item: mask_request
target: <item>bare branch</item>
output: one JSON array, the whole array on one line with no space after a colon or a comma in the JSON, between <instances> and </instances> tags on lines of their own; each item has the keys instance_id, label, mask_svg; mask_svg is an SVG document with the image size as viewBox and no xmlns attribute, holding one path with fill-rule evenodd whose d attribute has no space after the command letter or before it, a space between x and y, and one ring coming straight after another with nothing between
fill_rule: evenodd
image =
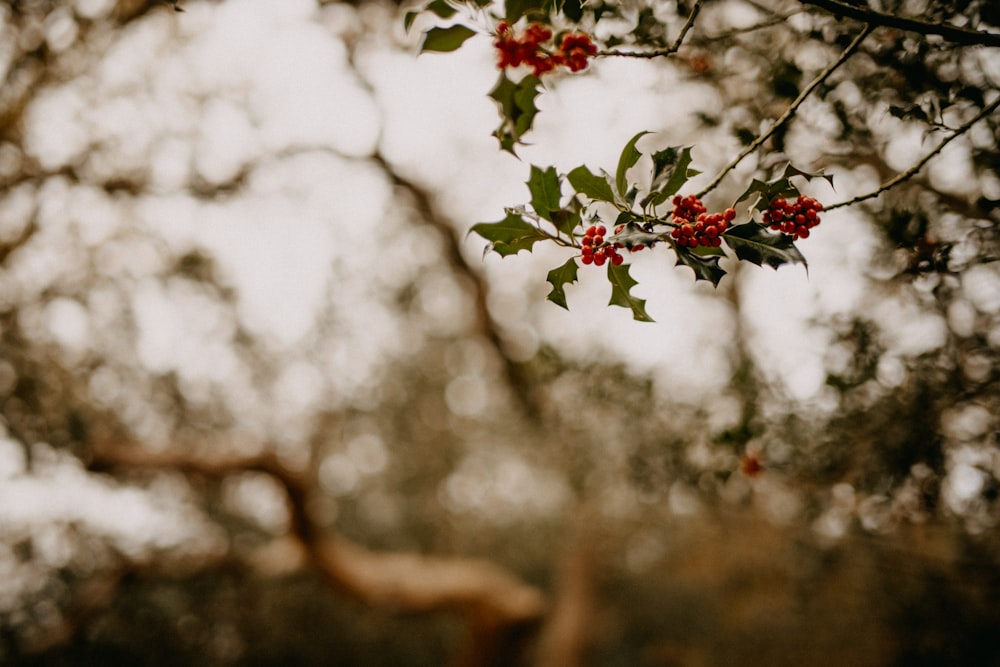
<instances>
[{"instance_id":1,"label":"bare branch","mask_svg":"<svg viewBox=\"0 0 1000 667\"><path fill-rule=\"evenodd\" d=\"M133 470L137 469L170 470L216 478L247 472L264 473L273 478L284 490L291 518L291 534L301 545L308 561L331 587L374 607L397 613L456 612L469 624L474 644L462 660L468 667L501 664L495 661L495 646L509 645L511 636L526 626L535 626L544 613L544 599L541 592L495 564L481 559L432 556L415 553L389 553L372 551L345 538L329 534L311 519L308 507L314 484L310 477L285 466L273 454L231 455L220 457L190 455L196 448L178 446L164 452L152 452L136 444L93 447L89 468L96 471Z\"/></svg>"},{"instance_id":2,"label":"bare branch","mask_svg":"<svg viewBox=\"0 0 1000 667\"><path fill-rule=\"evenodd\" d=\"M937 146L908 169L882 184L877 189L865 194L857 196L851 199L825 207L828 210L848 206L877 197L884 192L906 181L914 176L932 159L937 155L952 141L965 133L975 124L995 111L1000 105L1000 95L993 102L985 107L975 116L956 130L950 135L939 142Z\"/></svg>"},{"instance_id":3,"label":"bare branch","mask_svg":"<svg viewBox=\"0 0 1000 667\"><path fill-rule=\"evenodd\" d=\"M707 43L730 40L734 37L747 34L782 24L792 17L800 13L803 10L797 10L779 14L775 14L766 19L750 25L735 28L713 35L705 36L698 39L698 43Z\"/></svg>"},{"instance_id":4,"label":"bare branch","mask_svg":"<svg viewBox=\"0 0 1000 667\"><path fill-rule=\"evenodd\" d=\"M873 27L866 25L863 29L833 63L817 76L799 95L779 118L763 133L757 137L735 158L701 191L696 196L701 198L718 186L727 174L735 168L741 161L761 147L775 132L786 124L794 115L803 102L811 95L813 91L849 58L867 36L871 34Z\"/></svg>"},{"instance_id":5,"label":"bare branch","mask_svg":"<svg viewBox=\"0 0 1000 667\"><path fill-rule=\"evenodd\" d=\"M461 250L460 237L456 235L455 227L435 205L433 196L423 187L402 175L381 153L376 152L371 158L383 171L393 184L409 194L422 220L439 231L445 240L449 263L467 278L473 286L475 302L475 312L479 333L487 338L500 357L509 383L526 416L537 421L539 416L532 390L533 384L525 372L524 366L511 358L507 352L500 325L489 312L488 303L489 286L479 271L468 262Z\"/></svg>"},{"instance_id":6,"label":"bare branch","mask_svg":"<svg viewBox=\"0 0 1000 667\"><path fill-rule=\"evenodd\" d=\"M994 47L1000 47L1000 33L983 32L948 24L940 24L879 12L866 7L848 4L839 0L798 0L802 4L815 6L841 17L854 19L873 26L891 27L924 35L937 35L951 42L966 45L976 45Z\"/></svg>"},{"instance_id":7,"label":"bare branch","mask_svg":"<svg viewBox=\"0 0 1000 667\"><path fill-rule=\"evenodd\" d=\"M652 58L669 56L677 52L680 48L686 36L692 27L701 9L704 0L697 0L694 5L683 27L672 45L664 49L640 52L632 52L604 51L598 52L597 56L608 56L642 58Z\"/></svg>"}]
</instances>

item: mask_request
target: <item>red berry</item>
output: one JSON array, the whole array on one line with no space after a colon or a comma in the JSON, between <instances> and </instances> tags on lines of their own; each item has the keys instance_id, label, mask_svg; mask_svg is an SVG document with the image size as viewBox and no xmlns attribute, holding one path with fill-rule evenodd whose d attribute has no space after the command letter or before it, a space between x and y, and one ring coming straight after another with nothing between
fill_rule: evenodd
<instances>
[{"instance_id":1,"label":"red berry","mask_svg":"<svg viewBox=\"0 0 1000 667\"><path fill-rule=\"evenodd\" d=\"M589 265L594 262L594 258L592 254L584 254L581 258L581 262L585 265Z\"/></svg>"},{"instance_id":2,"label":"red berry","mask_svg":"<svg viewBox=\"0 0 1000 667\"><path fill-rule=\"evenodd\" d=\"M622 264L625 258L621 255L617 255L617 254L611 258L612 264L617 266Z\"/></svg>"}]
</instances>

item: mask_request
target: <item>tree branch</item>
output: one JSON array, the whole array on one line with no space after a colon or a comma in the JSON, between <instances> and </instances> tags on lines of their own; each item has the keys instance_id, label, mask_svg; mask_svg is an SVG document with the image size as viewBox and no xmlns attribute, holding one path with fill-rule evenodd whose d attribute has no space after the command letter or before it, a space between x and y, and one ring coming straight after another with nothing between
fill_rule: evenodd
<instances>
[{"instance_id":1,"label":"tree branch","mask_svg":"<svg viewBox=\"0 0 1000 667\"><path fill-rule=\"evenodd\" d=\"M460 237L456 235L455 228L438 209L431 194L423 187L401 174L381 153L376 151L371 157L393 184L409 194L422 220L440 232L446 244L446 254L451 265L468 279L473 286L477 327L481 335L485 336L500 357L509 383L526 416L534 420L540 419L533 393L533 383L525 372L524 366L513 359L506 353L506 344L500 332L500 326L489 311L488 302L489 287L485 279L466 259L461 248Z\"/></svg>"},{"instance_id":2,"label":"tree branch","mask_svg":"<svg viewBox=\"0 0 1000 667\"><path fill-rule=\"evenodd\" d=\"M697 43L703 44L730 40L735 37L751 33L779 25L785 22L792 17L802 12L804 10L797 10L780 14L776 14L754 24L730 29L719 33L698 38Z\"/></svg>"},{"instance_id":3,"label":"tree branch","mask_svg":"<svg viewBox=\"0 0 1000 667\"><path fill-rule=\"evenodd\" d=\"M290 535L300 543L308 562L330 586L368 605L393 612L410 614L443 611L457 613L467 621L473 643L460 664L481 667L505 664L497 661L497 647L517 648L509 639L539 622L544 612L544 599L540 591L492 562L471 558L430 556L414 553L388 553L372 551L345 538L327 533L309 515L308 502L315 486L310 478L285 466L272 454L215 457L189 455L197 449L179 446L165 452L155 452L134 445L92 446L89 467L92 471L149 470L168 470L220 479L234 474L256 472L268 475L282 487L291 517Z\"/></svg>"},{"instance_id":4,"label":"tree branch","mask_svg":"<svg viewBox=\"0 0 1000 667\"><path fill-rule=\"evenodd\" d=\"M806 87L779 118L763 133L756 138L735 158L703 189L696 196L701 198L718 186L727 174L735 168L741 161L754 152L793 117L797 110L813 91L849 58L867 36L871 34L873 27L867 24L836 60L832 63Z\"/></svg>"},{"instance_id":5,"label":"tree branch","mask_svg":"<svg viewBox=\"0 0 1000 667\"><path fill-rule=\"evenodd\" d=\"M984 32L947 24L939 24L885 13L835 0L798 0L802 4L815 6L841 17L854 19L873 26L891 27L906 31L919 33L925 35L938 35L951 42L966 45L978 45L992 47L1000 47L1000 33Z\"/></svg>"},{"instance_id":6,"label":"tree branch","mask_svg":"<svg viewBox=\"0 0 1000 667\"><path fill-rule=\"evenodd\" d=\"M952 141L965 133L975 124L995 111L1000 105L1000 95L993 102L985 107L975 116L957 129L950 135L939 142L937 146L912 166L881 185L877 189L865 194L857 196L851 199L825 207L825 210L830 210L851 205L877 197L884 192L906 181L914 176L932 159L937 155Z\"/></svg>"},{"instance_id":7,"label":"tree branch","mask_svg":"<svg viewBox=\"0 0 1000 667\"><path fill-rule=\"evenodd\" d=\"M686 36L692 27L701 9L704 0L697 0L692 8L691 12L677 37L672 45L666 48L649 51L639 52L600 51L597 55L600 56L632 57L635 58L651 58L662 57L671 55L679 50Z\"/></svg>"}]
</instances>

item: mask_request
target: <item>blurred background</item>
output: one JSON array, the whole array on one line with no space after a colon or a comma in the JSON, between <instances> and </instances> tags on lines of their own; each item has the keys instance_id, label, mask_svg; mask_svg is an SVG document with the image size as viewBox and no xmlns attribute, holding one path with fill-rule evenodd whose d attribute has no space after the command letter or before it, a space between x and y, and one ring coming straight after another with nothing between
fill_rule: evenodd
<instances>
[{"instance_id":1,"label":"blurred background","mask_svg":"<svg viewBox=\"0 0 1000 667\"><path fill-rule=\"evenodd\" d=\"M633 272L654 324L633 322L627 309L607 307L607 281L583 268L565 311L545 301L545 271L566 261L557 248L500 260L466 231L527 200L528 164L612 169L623 144L640 129L654 131L639 146L693 145L698 189L789 103L860 29L794 2L707 2L684 48L673 59L598 59L584 75L552 77L520 161L496 149L497 110L486 96L497 75L489 37L475 37L457 53L416 55L424 18L406 35L398 7L377 0L188 0L179 12L157 0L10 0L0 9L0 663L14 665L1000 665L1000 518L998 208L1000 119L989 115L905 184L872 201L831 211L801 248L810 267L732 267L718 289L695 281L664 249L635 256ZM720 210L782 161L833 174L835 190L820 179L805 190L828 205L873 190L997 97L1000 52L883 28L802 107L795 121L730 176L705 204ZM639 1L613 4L618 17L597 26L600 40L670 43L691 6ZM885 9L996 31L995 4L884 2Z\"/></svg>"}]
</instances>

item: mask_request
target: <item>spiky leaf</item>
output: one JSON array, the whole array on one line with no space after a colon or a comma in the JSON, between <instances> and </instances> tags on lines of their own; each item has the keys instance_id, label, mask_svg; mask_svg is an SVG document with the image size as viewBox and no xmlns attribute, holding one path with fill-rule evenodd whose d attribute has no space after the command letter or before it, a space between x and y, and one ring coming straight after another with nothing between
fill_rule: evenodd
<instances>
[{"instance_id":1,"label":"spiky leaf","mask_svg":"<svg viewBox=\"0 0 1000 667\"><path fill-rule=\"evenodd\" d=\"M783 173L783 178L789 178L795 176L803 177L808 181L819 178L826 180L832 188L833 186L833 175L821 172L806 172L795 167L789 163L786 167Z\"/></svg>"},{"instance_id":2,"label":"spiky leaf","mask_svg":"<svg viewBox=\"0 0 1000 667\"><path fill-rule=\"evenodd\" d=\"M717 286L726 273L719 265L721 257L714 253L707 255L685 247L675 247L677 260L675 266L685 265L691 268L694 272L696 280L706 280Z\"/></svg>"},{"instance_id":3,"label":"spiky leaf","mask_svg":"<svg viewBox=\"0 0 1000 667\"><path fill-rule=\"evenodd\" d=\"M552 212L551 220L557 229L567 235L571 235L573 230L580 225L581 219L579 208L579 202L574 197L569 207L563 208Z\"/></svg>"},{"instance_id":4,"label":"spiky leaf","mask_svg":"<svg viewBox=\"0 0 1000 667\"><path fill-rule=\"evenodd\" d=\"M585 166L580 165L568 173L567 178L575 190L593 200L610 202L614 201L614 194L611 188L610 177L604 173L600 176L594 174Z\"/></svg>"},{"instance_id":5,"label":"spiky leaf","mask_svg":"<svg viewBox=\"0 0 1000 667\"><path fill-rule=\"evenodd\" d=\"M700 171L689 168L692 161L691 152L691 147L669 147L661 151L654 153L652 157L654 165L650 194L640 203L644 206L650 203L656 207L678 192L691 177L698 175Z\"/></svg>"},{"instance_id":6,"label":"spiky leaf","mask_svg":"<svg viewBox=\"0 0 1000 667\"><path fill-rule=\"evenodd\" d=\"M544 170L532 164L528 185L531 195L531 205L539 216L548 220L552 220L552 213L560 208L560 201L561 195L559 178L554 167L549 167Z\"/></svg>"},{"instance_id":7,"label":"spiky leaf","mask_svg":"<svg viewBox=\"0 0 1000 667\"><path fill-rule=\"evenodd\" d=\"M616 172L616 188L619 195L625 197L628 189L627 176L627 171L635 164L642 155L634 146L640 138L650 132L642 130L629 140L621 153Z\"/></svg>"},{"instance_id":8,"label":"spiky leaf","mask_svg":"<svg viewBox=\"0 0 1000 667\"><path fill-rule=\"evenodd\" d=\"M568 310L564 288L567 283L575 283L577 279L578 266L575 258L571 258L561 266L549 271L547 275L547 281L552 285L552 289L547 296L547 299L560 306Z\"/></svg>"},{"instance_id":9,"label":"spiky leaf","mask_svg":"<svg viewBox=\"0 0 1000 667\"><path fill-rule=\"evenodd\" d=\"M794 244L790 236L782 234L774 234L758 223L752 222L746 224L734 226L724 233L723 239L734 251L739 259L748 261L759 266L766 264L775 269L784 264L791 263L799 263L806 266L806 260Z\"/></svg>"},{"instance_id":10,"label":"spiky leaf","mask_svg":"<svg viewBox=\"0 0 1000 667\"><path fill-rule=\"evenodd\" d=\"M612 287L612 292L609 304L631 309L634 319L638 321L651 322L655 321L645 312L645 299L640 299L630 294L631 288L638 284L630 275L630 265L616 265L609 263L607 270L607 277Z\"/></svg>"},{"instance_id":11,"label":"spiky leaf","mask_svg":"<svg viewBox=\"0 0 1000 667\"><path fill-rule=\"evenodd\" d=\"M499 127L494 133L500 143L501 149L514 154L514 146L520 142L521 138L531 127L538 110L535 104L535 99L539 93L540 80L533 76L527 76L516 83L508 78L502 71L496 86L490 91L489 96L498 102L502 119Z\"/></svg>"},{"instance_id":12,"label":"spiky leaf","mask_svg":"<svg viewBox=\"0 0 1000 667\"><path fill-rule=\"evenodd\" d=\"M768 183L755 178L744 193L737 199L737 203L746 200L751 201L751 207L760 210L766 210L772 200L778 197L789 198L800 194L796 186L792 184L788 178L782 178Z\"/></svg>"},{"instance_id":13,"label":"spiky leaf","mask_svg":"<svg viewBox=\"0 0 1000 667\"><path fill-rule=\"evenodd\" d=\"M478 223L471 228L471 232L474 232L490 242L491 249L503 257L514 254L522 250L530 251L534 243L547 238L538 228L530 224L519 215L509 211L507 215L503 220L493 223Z\"/></svg>"},{"instance_id":14,"label":"spiky leaf","mask_svg":"<svg viewBox=\"0 0 1000 667\"><path fill-rule=\"evenodd\" d=\"M432 28L425 33L423 42L420 47L420 52L451 52L461 47L464 42L477 33L473 30L463 25L454 25L446 28L436 27Z\"/></svg>"}]
</instances>

